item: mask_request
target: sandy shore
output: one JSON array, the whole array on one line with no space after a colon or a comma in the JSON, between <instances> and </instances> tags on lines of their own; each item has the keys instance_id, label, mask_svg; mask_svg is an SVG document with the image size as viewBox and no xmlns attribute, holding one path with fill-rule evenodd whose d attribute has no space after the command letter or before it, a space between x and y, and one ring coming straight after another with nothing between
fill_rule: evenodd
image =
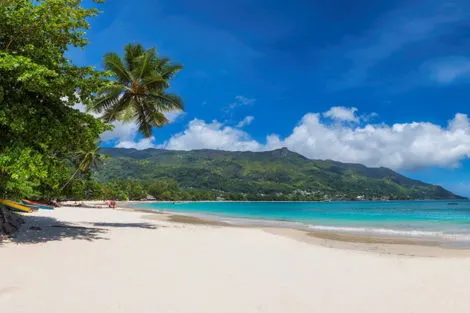
<instances>
[{"instance_id":1,"label":"sandy shore","mask_svg":"<svg viewBox=\"0 0 470 313\"><path fill-rule=\"evenodd\" d=\"M352 242L353 245L366 245L380 249L347 249L345 238L323 238L293 230L264 229L241 227L229 227L215 223L211 225L198 219L120 210L63 207L53 211L40 211L33 214L28 223L10 242L0 243L0 312L72 313L77 312L127 312L190 313L194 312L233 313L267 312L271 313L336 312L380 313L401 312L431 313L436 312L470 313L470 257L463 252L431 257L411 256L420 254L426 247L406 243L387 243L393 246L407 246L411 254L386 253L385 242Z\"/></svg>"}]
</instances>

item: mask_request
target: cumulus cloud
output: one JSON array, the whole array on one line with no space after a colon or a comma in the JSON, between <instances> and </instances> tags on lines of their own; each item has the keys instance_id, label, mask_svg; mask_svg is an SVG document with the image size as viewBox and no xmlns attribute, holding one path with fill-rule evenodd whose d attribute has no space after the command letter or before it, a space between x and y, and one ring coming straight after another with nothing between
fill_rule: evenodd
<instances>
[{"instance_id":1,"label":"cumulus cloud","mask_svg":"<svg viewBox=\"0 0 470 313\"><path fill-rule=\"evenodd\" d=\"M247 116L237 124L237 127L242 128L249 125L253 122L254 118L254 116Z\"/></svg>"},{"instance_id":2,"label":"cumulus cloud","mask_svg":"<svg viewBox=\"0 0 470 313\"><path fill-rule=\"evenodd\" d=\"M359 117L355 114L358 110L357 108L353 107L349 108L341 106L334 106L336 107L332 107L327 111L323 113L323 116L334 120L340 121L355 122L359 122Z\"/></svg>"},{"instance_id":3,"label":"cumulus cloud","mask_svg":"<svg viewBox=\"0 0 470 313\"><path fill-rule=\"evenodd\" d=\"M112 122L114 128L101 134L101 140L104 141L116 140L120 142L123 141L131 141L137 136L138 130L138 125L134 122L125 123L118 121Z\"/></svg>"},{"instance_id":4,"label":"cumulus cloud","mask_svg":"<svg viewBox=\"0 0 470 313\"><path fill-rule=\"evenodd\" d=\"M186 130L172 137L160 147L168 149L187 150L207 148L234 151L260 151L286 147L307 157L314 159L331 159L344 162L361 163L370 166L383 166L395 169L410 169L430 166L453 167L458 166L460 161L470 156L470 121L467 115L459 113L444 126L426 122L397 123L392 125L380 124L327 123L321 113L310 113L305 114L289 136L282 138L274 134L267 136L265 142L258 142L243 130L227 126L217 121L207 122L196 119L190 122Z\"/></svg>"},{"instance_id":5,"label":"cumulus cloud","mask_svg":"<svg viewBox=\"0 0 470 313\"><path fill-rule=\"evenodd\" d=\"M99 137L104 142L113 140L117 141L116 147L125 148L144 149L158 147L154 142L156 138L152 137L138 140L138 125L134 122L128 122L126 123L118 121L111 122L113 129L105 132ZM169 123L173 123L184 116L186 113L182 111L174 111L165 113L165 115L169 121ZM81 103L77 103L73 107L81 112L85 112L99 118L100 114L87 110L85 105Z\"/></svg>"},{"instance_id":6,"label":"cumulus cloud","mask_svg":"<svg viewBox=\"0 0 470 313\"><path fill-rule=\"evenodd\" d=\"M363 122L368 122L378 116L377 112L373 112L368 114L357 115L358 109L354 107L333 106L327 111L322 114L323 117L330 119L337 122L358 123Z\"/></svg>"},{"instance_id":7,"label":"cumulus cloud","mask_svg":"<svg viewBox=\"0 0 470 313\"><path fill-rule=\"evenodd\" d=\"M186 115L186 112L182 111L174 111L166 113L165 114L166 117L169 121L169 123L173 123L182 118Z\"/></svg>"},{"instance_id":8,"label":"cumulus cloud","mask_svg":"<svg viewBox=\"0 0 470 313\"><path fill-rule=\"evenodd\" d=\"M138 150L142 150L150 148L155 148L156 146L154 142L155 141L155 137L151 137L147 138L143 138L139 140L135 141L129 140L120 141L116 146L118 148L133 148Z\"/></svg>"},{"instance_id":9,"label":"cumulus cloud","mask_svg":"<svg viewBox=\"0 0 470 313\"><path fill-rule=\"evenodd\" d=\"M470 155L470 129L468 115L458 114L444 127L426 122L399 123L391 125L381 124L377 125L369 124L357 128L344 125L336 125L330 126L323 124L318 114L309 113L304 116L299 124L293 131L282 143L293 150L311 158L332 159L347 162L361 163L371 166L384 166L396 169L408 169L429 166L456 167L461 159L466 158Z\"/></svg>"},{"instance_id":10,"label":"cumulus cloud","mask_svg":"<svg viewBox=\"0 0 470 313\"><path fill-rule=\"evenodd\" d=\"M169 141L162 145L163 148L175 150L211 149L243 151L258 151L263 149L263 145L254 140L245 132L239 129L224 125L216 121L213 121L209 123L198 119L194 119L189 123L188 128L184 131L171 137Z\"/></svg>"}]
</instances>

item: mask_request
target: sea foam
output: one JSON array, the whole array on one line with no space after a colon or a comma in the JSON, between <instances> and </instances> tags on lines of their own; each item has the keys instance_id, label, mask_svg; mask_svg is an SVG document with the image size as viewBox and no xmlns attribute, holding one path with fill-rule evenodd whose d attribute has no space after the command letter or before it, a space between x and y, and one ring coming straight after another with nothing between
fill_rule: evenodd
<instances>
[{"instance_id":1,"label":"sea foam","mask_svg":"<svg viewBox=\"0 0 470 313\"><path fill-rule=\"evenodd\" d=\"M360 234L367 234L374 235L406 237L425 238L432 238L467 241L470 241L470 234L447 233L440 231L409 230L403 230L382 228L362 227L350 227L338 226L316 225L308 225L307 227L312 230L332 232L338 232Z\"/></svg>"}]
</instances>

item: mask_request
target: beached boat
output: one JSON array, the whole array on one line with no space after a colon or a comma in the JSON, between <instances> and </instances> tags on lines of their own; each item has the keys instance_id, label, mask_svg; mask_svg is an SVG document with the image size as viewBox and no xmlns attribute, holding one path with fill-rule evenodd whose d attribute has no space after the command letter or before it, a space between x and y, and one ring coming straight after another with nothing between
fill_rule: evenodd
<instances>
[{"instance_id":1,"label":"beached boat","mask_svg":"<svg viewBox=\"0 0 470 313\"><path fill-rule=\"evenodd\" d=\"M23 204L30 206L32 206L36 207L40 209L48 210L52 210L55 209L51 206L37 202L32 201L28 200L22 200Z\"/></svg>"},{"instance_id":2,"label":"beached boat","mask_svg":"<svg viewBox=\"0 0 470 313\"><path fill-rule=\"evenodd\" d=\"M4 199L0 199L0 204L1 204L11 209L17 210L23 212L30 213L34 212L32 211L34 210L28 207L12 201Z\"/></svg>"}]
</instances>

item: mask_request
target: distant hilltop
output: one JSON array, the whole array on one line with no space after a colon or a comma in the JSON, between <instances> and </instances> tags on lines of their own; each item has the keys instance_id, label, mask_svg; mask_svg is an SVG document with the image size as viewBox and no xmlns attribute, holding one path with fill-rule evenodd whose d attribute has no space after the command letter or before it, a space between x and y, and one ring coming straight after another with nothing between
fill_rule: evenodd
<instances>
[{"instance_id":1,"label":"distant hilltop","mask_svg":"<svg viewBox=\"0 0 470 313\"><path fill-rule=\"evenodd\" d=\"M270 151L258 152L225 151L204 149L205 150L181 151L154 149L141 150L117 148L102 148L100 152L111 157L94 175L101 181L109 181L115 179L129 179L142 181L163 180L175 180L180 188L221 192L224 195L238 195L242 197L248 195L262 196L267 199L312 200L368 200L411 199L465 199L441 187L405 177L387 168L370 168L360 164L343 163L329 160L312 160L285 148Z\"/></svg>"}]
</instances>

